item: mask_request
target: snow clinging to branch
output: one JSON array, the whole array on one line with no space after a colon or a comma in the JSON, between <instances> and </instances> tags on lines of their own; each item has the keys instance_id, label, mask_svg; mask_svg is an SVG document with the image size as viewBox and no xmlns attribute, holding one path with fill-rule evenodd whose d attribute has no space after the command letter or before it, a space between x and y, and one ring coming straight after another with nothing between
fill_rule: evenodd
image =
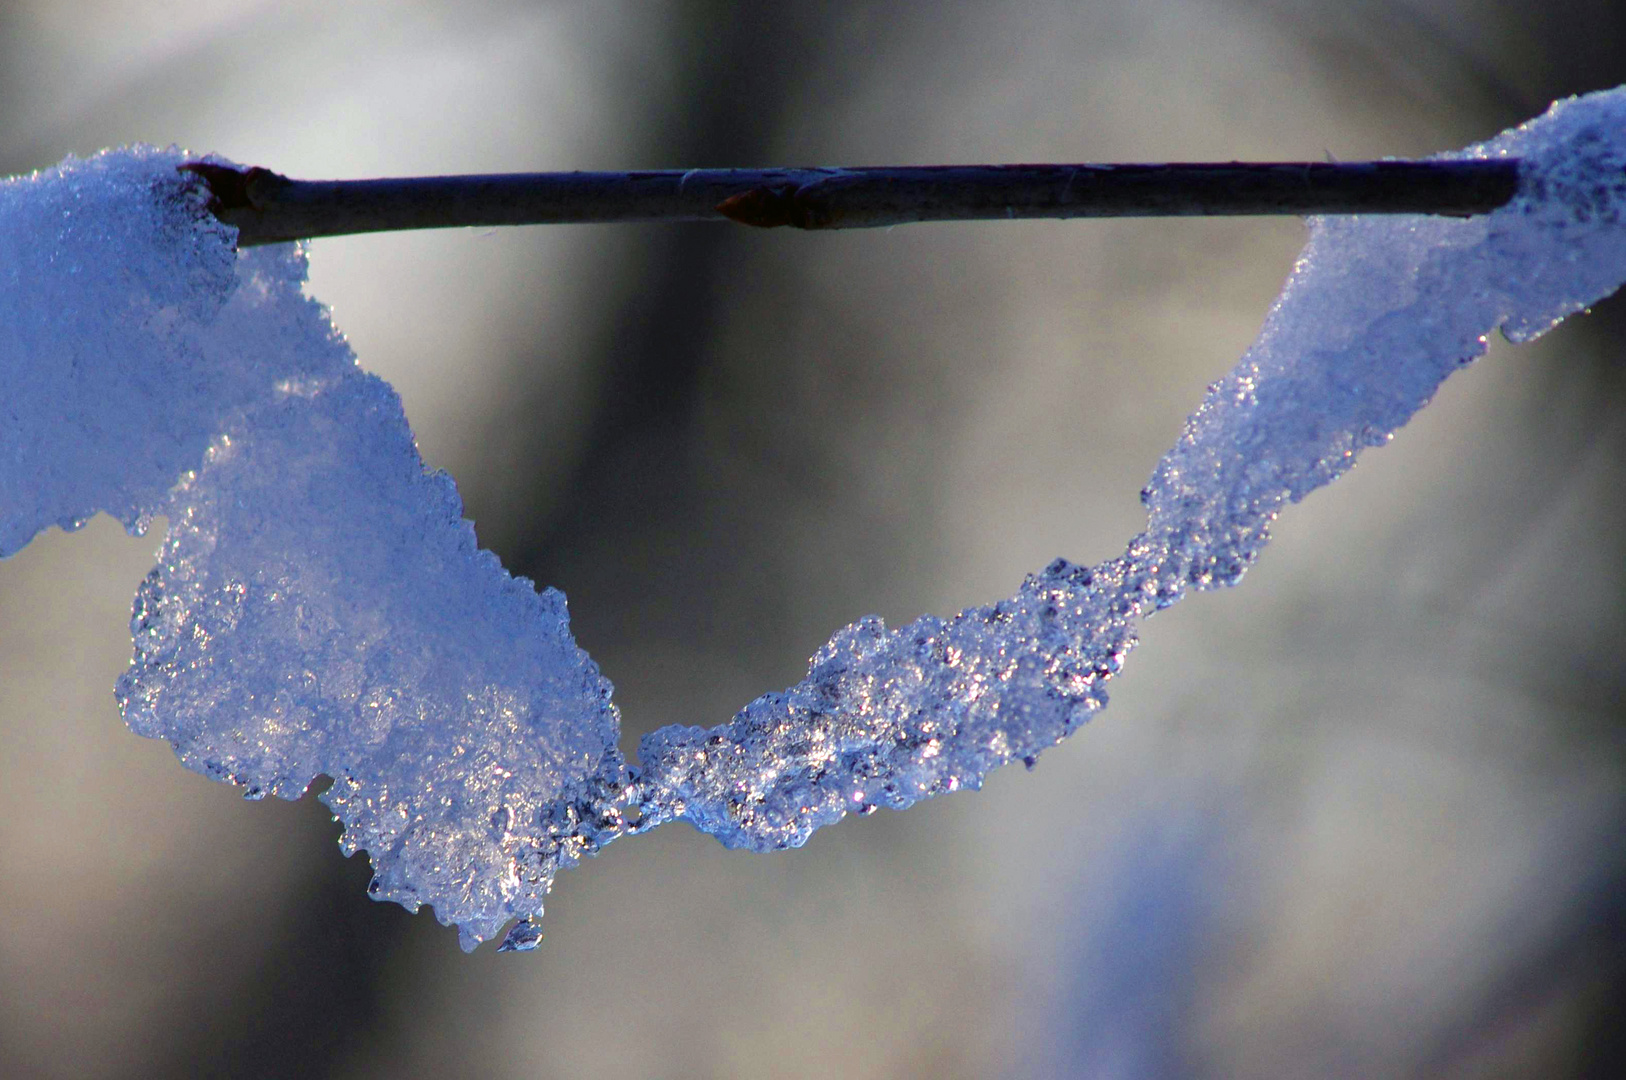
<instances>
[{"instance_id":1,"label":"snow clinging to branch","mask_svg":"<svg viewBox=\"0 0 1626 1080\"><path fill-rule=\"evenodd\" d=\"M320 774L335 781L322 797L345 826L341 846L370 853L375 897L433 909L472 948L515 919L504 948L531 948L553 876L617 837L681 818L735 848L792 848L840 817L979 785L992 767L1036 757L1102 709L1142 619L1196 589L1234 584L1258 556L1281 509L1350 469L1361 450L1386 443L1451 373L1482 353L1489 332L1527 341L1626 281L1626 89L1561 102L1539 119L1448 158L1521 158L1520 194L1505 209L1475 218L1359 217L1321 218L1253 347L1210 391L1142 492L1149 523L1121 554L1090 567L1058 559L997 603L892 629L870 617L841 630L814 655L802 683L759 698L717 728L662 728L641 741L636 764L623 758L609 683L571 638L563 595L510 576L476 542L449 477L425 470L395 392L361 369L319 305L303 296L304 252L288 244L238 253L174 150L124 149L0 183L0 380L0 556L15 553L41 530L109 512L138 533L157 514L171 522L157 564L135 597L134 658L117 695L132 730L170 741L186 766L260 796L300 797Z\"/></svg>"}]
</instances>

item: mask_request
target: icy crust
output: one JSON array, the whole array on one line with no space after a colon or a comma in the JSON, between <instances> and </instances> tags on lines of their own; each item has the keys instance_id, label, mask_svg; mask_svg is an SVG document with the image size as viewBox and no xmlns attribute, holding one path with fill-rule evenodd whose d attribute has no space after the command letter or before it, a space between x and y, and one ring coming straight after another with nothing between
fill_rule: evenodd
<instances>
[{"instance_id":1,"label":"icy crust","mask_svg":"<svg viewBox=\"0 0 1626 1080\"><path fill-rule=\"evenodd\" d=\"M516 917L539 917L555 872L594 850L621 827L615 801L626 776L610 685L570 637L564 596L509 576L491 553L480 550L449 476L425 472L395 392L375 377L352 372L329 380L276 387L265 403L234 418L169 500L170 530L156 566L138 592L132 625L137 654L117 690L127 723L139 734L169 740L186 766L260 796L300 797L319 774L334 778L322 799L345 825L341 847L370 852L376 875L369 892L414 910L427 902L470 949Z\"/></svg>"},{"instance_id":2,"label":"icy crust","mask_svg":"<svg viewBox=\"0 0 1626 1080\"><path fill-rule=\"evenodd\" d=\"M1615 290L1626 277L1626 90L1560 102L1541 118L1450 157L1518 156L1524 160L1520 195L1498 213L1470 219L1374 216L1313 219L1311 239L1255 343L1232 372L1214 385L1142 493L1150 523L1121 556L1088 570L1060 561L1026 581L1014 598L941 620L927 616L895 632L869 618L840 631L812 660L807 678L787 691L758 698L722 727L661 729L643 739L637 798L648 826L680 817L732 847L766 850L795 846L848 812L902 806L941 792L978 787L989 770L1014 759L1032 760L1107 703L1103 684L1119 670L1139 619L1179 600L1187 589L1234 585L1257 557L1281 508L1348 471L1362 449L1386 443L1450 374L1485 351L1485 335L1500 328L1512 340L1527 340Z\"/></svg>"},{"instance_id":3,"label":"icy crust","mask_svg":"<svg viewBox=\"0 0 1626 1080\"><path fill-rule=\"evenodd\" d=\"M1257 557L1281 508L1347 471L1363 448L1383 444L1496 329L1524 341L1626 281L1626 90L1562 102L1541 118L1460 155L1522 157L1522 192L1505 210L1473 220L1385 217L1321 219L1253 348L1209 393L1143 491L1149 525L1120 556L1088 569L1058 559L1005 601L889 631L878 618L848 626L815 655L801 684L757 699L719 728L665 727L642 740L639 769L622 760L609 684L571 638L563 596L511 577L477 544L449 478L424 470L394 391L359 369L322 309L303 296L304 256L292 246L238 255L177 170L177 152L120 151L0 185L0 380L0 555L16 551L41 529L107 511L137 530L155 513L170 517L170 534L134 605L135 657L117 692L133 730L170 741L187 766L261 796L297 797L322 774L334 781L322 797L344 823L343 848L371 854L374 897L433 908L470 949L514 918L503 949L531 949L553 875L618 836L682 818L734 848L791 848L840 817L978 785L993 767L1038 756L1102 708L1141 619L1196 589L1234 584Z\"/></svg>"},{"instance_id":4,"label":"icy crust","mask_svg":"<svg viewBox=\"0 0 1626 1080\"><path fill-rule=\"evenodd\" d=\"M869 813L882 806L899 810L926 796L980 786L984 773L1013 759L1030 759L1070 733L1108 702L1104 685L1135 640L1130 627L1148 602L1129 560L1116 560L1090 570L1058 560L1042 573L1030 576L1013 599L964 611L948 620L927 616L891 632L879 618L863 619L840 632L812 659L807 679L783 693L763 695L721 728L667 727L644 737L638 751L646 773L639 794L643 828L680 816L730 847L768 850L800 846L814 830L851 812Z\"/></svg>"},{"instance_id":5,"label":"icy crust","mask_svg":"<svg viewBox=\"0 0 1626 1080\"><path fill-rule=\"evenodd\" d=\"M76 528L97 512L107 512L137 533L180 474L196 465L227 414L263 395L267 378L296 378L353 363L346 349L333 347L331 328L308 317L315 305L285 283L303 280L304 262L290 249L238 260L227 228L201 212L203 195L175 166L187 159L180 152L140 147L67 162L49 170L0 182L0 540L0 557L16 553L45 527Z\"/></svg>"},{"instance_id":6,"label":"icy crust","mask_svg":"<svg viewBox=\"0 0 1626 1080\"><path fill-rule=\"evenodd\" d=\"M512 943L531 946L551 878L621 828L615 802L627 777L609 684L571 638L563 596L511 577L476 542L449 477L424 470L395 392L360 369L323 309L303 294L306 260L296 245L236 253L233 232L204 211L204 194L180 152L134 147L0 184L0 553L11 554L52 523L71 529L103 510L138 532L159 513L172 523L157 565L138 592L133 619L135 656L116 693L132 730L170 741L189 768L244 787L249 797L298 797L322 774L334 781L322 797L345 826L341 846L371 853L374 897L433 907L442 922L458 924L468 949L518 917Z\"/></svg>"},{"instance_id":7,"label":"icy crust","mask_svg":"<svg viewBox=\"0 0 1626 1080\"><path fill-rule=\"evenodd\" d=\"M1268 540L1270 524L1283 507L1346 472L1363 449L1384 444L1433 394L1446 377L1484 352L1488 333L1499 330L1512 341L1527 341L1616 289L1626 277L1626 92L1619 90L1559 102L1545 116L1447 158L1522 158L1520 194L1497 213L1469 219L1434 217L1330 217L1311 220L1311 237L1255 343L1232 372L1215 384L1141 495L1150 513L1149 533L1168 545L1187 582L1202 587L1234 583Z\"/></svg>"}]
</instances>

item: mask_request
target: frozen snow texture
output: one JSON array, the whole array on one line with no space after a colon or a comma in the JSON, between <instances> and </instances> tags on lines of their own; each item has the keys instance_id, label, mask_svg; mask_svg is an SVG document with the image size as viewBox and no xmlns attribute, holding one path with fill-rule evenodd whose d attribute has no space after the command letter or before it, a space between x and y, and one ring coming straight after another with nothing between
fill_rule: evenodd
<instances>
[{"instance_id":1,"label":"frozen snow texture","mask_svg":"<svg viewBox=\"0 0 1626 1080\"><path fill-rule=\"evenodd\" d=\"M168 739L188 767L262 795L296 798L322 773L335 781L322 797L344 823L343 848L370 851L376 874L370 893L414 909L429 902L470 948L516 917L538 917L554 872L592 850L621 821L612 803L626 777L609 684L571 639L563 595L506 575L493 555L478 550L450 478L424 470L395 392L359 368L322 308L302 295L306 259L294 245L235 254L230 233L204 213L196 183L176 170L184 155L141 148L75 162L0 186L0 245L8 280L0 295L0 371L7 392L0 441L0 553L10 554L51 523L72 527L102 509L138 530L156 513L171 520L159 563L138 591L133 620L135 656L117 691L126 719L136 733Z\"/></svg>"},{"instance_id":2,"label":"frozen snow texture","mask_svg":"<svg viewBox=\"0 0 1626 1080\"><path fill-rule=\"evenodd\" d=\"M305 317L312 305L297 291L273 287L295 261L287 252L237 262L226 227L199 213L202 196L176 170L181 154L143 148L77 161L0 183L0 378L5 389L0 418L0 557L16 553L45 527L75 528L97 512L107 512L137 532L182 472L196 464L227 413L262 395L266 378L295 378L332 364L332 355L319 345L333 334Z\"/></svg>"},{"instance_id":3,"label":"frozen snow texture","mask_svg":"<svg viewBox=\"0 0 1626 1080\"><path fill-rule=\"evenodd\" d=\"M429 902L471 949L515 917L538 917L555 872L597 848L601 834L621 825L614 805L625 771L609 684L570 637L563 595L508 576L491 553L479 550L449 476L424 473L396 394L379 379L353 370L325 383L273 390L266 403L237 415L167 503L172 525L156 566L138 592L132 626L137 654L117 691L130 727L139 734L168 739L189 768L245 787L249 796L299 797L320 773L334 778L322 799L345 824L341 847L371 852L376 875L369 892L412 909Z\"/></svg>"},{"instance_id":4,"label":"frozen snow texture","mask_svg":"<svg viewBox=\"0 0 1626 1080\"><path fill-rule=\"evenodd\" d=\"M1103 707L1141 619L1197 589L1234 584L1262 550L1279 510L1346 471L1363 448L1383 444L1496 329L1524 341L1626 281L1626 89L1561 103L1543 117L1459 156L1522 157L1521 195L1500 212L1468 220L1418 217L1322 218L1253 348L1210 392L1143 492L1149 525L1119 556L1087 569L1061 559L1027 579L1012 599L891 630L872 617L845 628L814 656L804 682L755 701L716 729L667 727L644 738L637 769L623 761L609 685L571 639L562 595L510 577L476 543L449 478L424 471L394 391L359 370L321 308L303 296L304 258L294 246L237 255L176 168L183 155L142 149L113 153L0 185L0 379L0 556L17 550L41 529L107 511L137 530L155 513L171 519L159 564L138 592L133 620L136 655L117 692L132 729L169 740L188 766L261 795L298 796L322 773L335 780L323 797L345 825L342 846L371 854L374 897L433 907L470 948L517 917L503 948L534 948L545 895L555 874L619 835L682 818L734 848L785 849L845 815L980 785L988 770L1017 758L1030 762Z\"/></svg>"},{"instance_id":5,"label":"frozen snow texture","mask_svg":"<svg viewBox=\"0 0 1626 1080\"><path fill-rule=\"evenodd\" d=\"M1281 508L1345 473L1362 449L1382 444L1430 399L1445 377L1485 351L1485 335L1499 328L1513 341L1527 340L1616 289L1626 277L1626 89L1561 102L1540 119L1450 157L1521 157L1521 194L1497 213L1465 220L1423 216L1316 218L1306 248L1256 341L1231 373L1215 384L1142 493L1150 523L1121 556L1086 570L1061 560L1026 581L1015 597L943 620L927 616L893 632L869 618L838 633L813 659L806 679L783 693L765 695L718 728L667 728L645 737L638 752L646 772L639 795L649 822L681 816L730 846L762 850L801 845L815 829L851 811L903 806L939 792L978 787L988 770L1016 758L1031 761L1106 703L1105 684L1134 644L1136 621L1179 600L1186 589L1234 584L1258 555Z\"/></svg>"}]
</instances>

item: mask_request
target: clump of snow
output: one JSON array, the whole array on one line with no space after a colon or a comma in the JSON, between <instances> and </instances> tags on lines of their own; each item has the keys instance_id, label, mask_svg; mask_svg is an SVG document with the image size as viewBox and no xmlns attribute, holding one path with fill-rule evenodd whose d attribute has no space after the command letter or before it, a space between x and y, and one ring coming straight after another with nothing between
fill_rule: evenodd
<instances>
[{"instance_id":1,"label":"clump of snow","mask_svg":"<svg viewBox=\"0 0 1626 1080\"><path fill-rule=\"evenodd\" d=\"M1435 216L1313 218L1310 239L1256 341L1233 371L1214 386L1142 494L1150 513L1149 535L1165 537L1186 581L1201 587L1234 583L1268 540L1270 523L1286 502L1295 501L1347 471L1363 449L1384 444L1433 394L1446 377L1484 352L1487 334L1498 330L1515 343L1529 340L1617 289L1626 276L1626 89L1560 102L1541 118L1446 158L1520 158L1520 194L1496 213L1462 220Z\"/></svg>"},{"instance_id":2,"label":"clump of snow","mask_svg":"<svg viewBox=\"0 0 1626 1080\"><path fill-rule=\"evenodd\" d=\"M117 692L132 731L169 740L184 763L208 776L244 786L249 796L300 797L319 773L334 779L321 798L345 824L341 847L371 852L376 875L369 891L413 909L426 902L473 947L515 917L539 916L552 878L621 827L614 805L625 773L610 685L570 637L564 595L509 576L491 553L479 550L450 477L424 471L396 394L380 379L352 370L328 381L272 388L263 404L235 415L165 506L172 525L156 566L137 593L133 623L136 655Z\"/></svg>"},{"instance_id":3,"label":"clump of snow","mask_svg":"<svg viewBox=\"0 0 1626 1080\"><path fill-rule=\"evenodd\" d=\"M1521 191L1505 209L1479 217L1373 216L1312 219L1311 238L1256 341L1232 372L1216 383L1142 493L1150 521L1122 555L1088 569L1060 560L1028 579L1014 597L943 620L928 616L891 632L873 617L844 629L813 657L806 680L781 693L764 695L717 729L669 728L650 734L639 746L645 826L680 816L732 847L766 850L802 844L814 830L853 811L903 807L932 794L979 786L988 770L1015 759L1031 761L1107 703L1105 684L1135 643L1135 623L1197 589L1234 584L1257 557L1280 510L1350 469L1361 450L1387 442L1450 374L1484 352L1486 335L1499 329L1516 342L1532 338L1626 282L1626 89L1561 102L1545 115L1491 141L1445 157L1521 157Z\"/></svg>"},{"instance_id":4,"label":"clump of snow","mask_svg":"<svg viewBox=\"0 0 1626 1080\"><path fill-rule=\"evenodd\" d=\"M805 681L755 701L716 729L665 727L642 740L637 769L624 762L609 684L571 638L563 596L511 577L476 542L449 477L424 470L394 391L360 370L321 308L303 296L304 254L292 246L236 254L173 150L127 149L0 184L0 375L7 388L0 439L0 555L14 553L41 529L108 511L137 531L156 513L172 523L158 563L135 598L135 657L117 692L132 729L170 741L186 765L260 796L298 797L323 773L335 782L322 797L345 825L342 846L371 855L374 897L433 907L470 949L516 918L503 949L532 949L553 875L618 836L682 818L734 848L791 848L839 817L978 785L999 764L1033 759L1101 709L1142 619L1197 589L1234 584L1257 557L1281 508L1348 470L1361 450L1383 443L1498 331L1525 341L1626 281L1626 89L1562 102L1541 118L1456 156L1522 158L1520 195L1505 209L1478 218L1380 217L1321 219L1254 346L1210 392L1143 492L1149 525L1121 555L1089 568L1058 559L1004 601L890 630L873 617L846 627L813 657Z\"/></svg>"},{"instance_id":5,"label":"clump of snow","mask_svg":"<svg viewBox=\"0 0 1626 1080\"><path fill-rule=\"evenodd\" d=\"M291 249L239 259L232 249L231 231L204 213L197 185L175 169L185 159L179 152L137 148L64 163L46 172L0 181L0 377L5 392L0 417L0 557L13 554L51 524L73 529L98 512L107 512L138 533L182 473L195 465L229 413L263 396L267 379L298 379L354 362L299 289L305 264Z\"/></svg>"},{"instance_id":6,"label":"clump of snow","mask_svg":"<svg viewBox=\"0 0 1626 1080\"><path fill-rule=\"evenodd\" d=\"M490 553L480 551L449 476L426 472L394 391L360 369L322 307L304 296L305 255L293 245L235 253L232 232L203 211L204 197L179 152L141 148L104 154L0 185L0 248L8 281L0 293L0 374L7 392L0 446L0 554L11 554L49 524L71 527L104 510L138 531L158 513L171 521L158 564L135 597L135 658L117 693L132 730L171 741L185 765L258 796L300 797L320 774L334 779L322 797L345 826L341 846L370 852L376 875L370 893L414 909L428 902L470 949L514 918L539 917L552 878L621 827L614 803L626 776L609 684L571 638L563 595L508 576Z\"/></svg>"}]
</instances>

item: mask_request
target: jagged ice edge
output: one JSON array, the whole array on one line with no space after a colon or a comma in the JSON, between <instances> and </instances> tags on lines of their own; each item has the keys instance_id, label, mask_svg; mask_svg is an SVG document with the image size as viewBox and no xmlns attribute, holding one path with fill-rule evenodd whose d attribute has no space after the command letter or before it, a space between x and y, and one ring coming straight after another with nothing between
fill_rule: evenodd
<instances>
[{"instance_id":1,"label":"jagged ice edge","mask_svg":"<svg viewBox=\"0 0 1626 1080\"><path fill-rule=\"evenodd\" d=\"M138 533L155 510L173 515L165 557L137 600L138 661L120 685L135 730L169 739L192 768L293 798L318 768L337 777L326 799L345 818L347 848L372 851L382 899L432 904L470 948L517 914L503 949L530 949L552 875L620 835L683 818L730 846L763 851L799 845L824 823L980 783L989 769L1018 758L1031 762L1101 708L1142 619L1197 589L1234 584L1257 557L1281 508L1347 471L1363 448L1385 443L1451 372L1481 353L1492 329L1522 342L1615 289L1626 276L1626 241L1621 228L1626 100L1619 90L1560 103L1539 119L1453 156L1523 158L1521 194L1502 212L1468 220L1381 217L1321 219L1253 348L1210 392L1143 492L1149 525L1119 556L1087 569L1058 559L1007 600L891 630L872 617L845 628L814 656L805 681L755 701L716 729L669 727L645 737L635 769L621 761L607 683L569 637L562 596L507 577L475 546L449 480L423 470L393 391L360 371L318 306L300 296L304 255L292 248L236 257L193 193L168 181L179 153L137 150L133 169L110 157L63 165L58 184L31 202L9 186L1 197L14 267L64 251L77 261L41 295L5 292L5 376L43 402L73 393L82 440L19 415L1 436L0 554L10 554L50 523L71 527L104 508ZM357 736L352 720L301 728L303 703L272 687L281 665L318 673L325 707L366 696L350 656L366 656L411 607L374 611L355 655L312 637L304 609L286 605L271 622L284 637L269 644L248 633L246 585L258 576L316 605L333 599L332 580L314 580L298 557L262 550L264 542L299 544L299 530L264 530L265 520L311 512L288 475L353 492L327 470L374 451L410 520L385 546L421 527L433 535L436 560L494 586L507 606L501 640L519 651L467 686L453 680L414 704L411 694L442 648L424 635L390 706L419 712L400 732L435 758L435 793L371 790L432 773L386 737L327 760L324 731ZM253 696L229 670L219 684L187 682L212 661L204 653L236 636L267 690L243 731L208 720L223 694ZM108 179L126 195L168 203L156 217L100 218L88 212L92 186ZM314 450L310 426L366 435L334 459ZM504 681L539 657L551 673L544 691ZM411 858L397 857L404 824L427 830ZM81 298L98 289L124 306L102 313ZM160 415L121 416L126 400L160 407ZM470 666L493 649L477 642L467 650ZM486 727L460 728L446 718L472 716ZM92 362L117 352L110 376ZM164 696L188 706L165 715ZM94 336L65 334L64 319Z\"/></svg>"},{"instance_id":2,"label":"jagged ice edge","mask_svg":"<svg viewBox=\"0 0 1626 1080\"><path fill-rule=\"evenodd\" d=\"M1311 237L1256 341L1232 372L1214 384L1142 494L1149 523L1120 556L1087 569L1060 559L1027 579L1014 597L943 619L927 615L896 631L869 617L841 630L813 657L806 680L748 704L730 723L713 728L667 727L642 739L634 798L643 816L637 832L680 817L731 847L765 850L799 846L820 826L882 806L901 808L938 793L979 786L988 770L1018 758L1030 763L1107 703L1104 684L1120 670L1139 620L1178 601L1187 590L1234 585L1258 556L1281 509L1348 471L1364 448L1385 444L1452 373L1482 354L1492 330L1522 343L1617 289L1626 277L1626 88L1558 102L1541 118L1444 158L1521 157L1519 195L1503 210L1470 219L1412 216L1312 218Z\"/></svg>"}]
</instances>

